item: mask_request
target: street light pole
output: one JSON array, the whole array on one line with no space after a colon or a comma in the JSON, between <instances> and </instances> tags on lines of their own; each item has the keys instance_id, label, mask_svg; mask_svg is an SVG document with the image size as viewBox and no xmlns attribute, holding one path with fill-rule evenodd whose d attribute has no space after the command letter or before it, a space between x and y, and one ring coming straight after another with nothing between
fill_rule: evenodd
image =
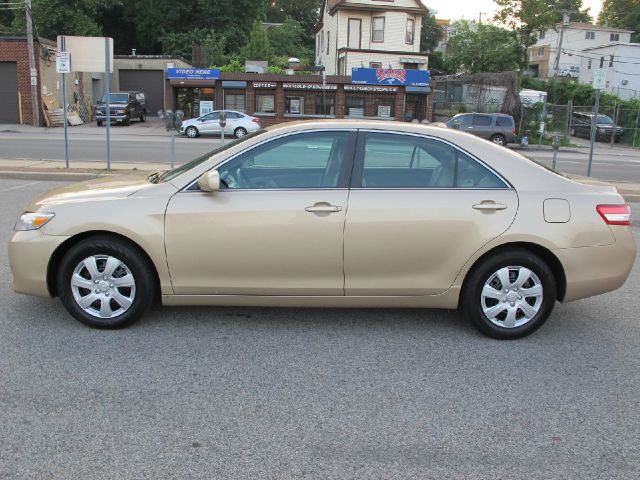
<instances>
[{"instance_id":1,"label":"street light pole","mask_svg":"<svg viewBox=\"0 0 640 480\"><path fill-rule=\"evenodd\" d=\"M563 21L560 33L558 48L558 50L556 53L555 63L554 70L554 78L557 78L559 71L559 67L560 59L562 52L562 47L565 27L569 25L570 21L570 13L567 11L563 11Z\"/></svg>"}]
</instances>

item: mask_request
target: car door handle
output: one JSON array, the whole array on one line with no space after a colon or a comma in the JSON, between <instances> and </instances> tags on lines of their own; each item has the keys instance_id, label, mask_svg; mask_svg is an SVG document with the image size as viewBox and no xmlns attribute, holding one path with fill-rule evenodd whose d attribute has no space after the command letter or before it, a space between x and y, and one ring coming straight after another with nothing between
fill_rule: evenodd
<instances>
[{"instance_id":1,"label":"car door handle","mask_svg":"<svg viewBox=\"0 0 640 480\"><path fill-rule=\"evenodd\" d=\"M317 203L312 206L306 207L305 211L313 213L333 213L338 212L342 210L342 206L335 206L328 203Z\"/></svg>"},{"instance_id":2,"label":"car door handle","mask_svg":"<svg viewBox=\"0 0 640 480\"><path fill-rule=\"evenodd\" d=\"M474 205L473 206L474 209L478 210L487 211L498 210L502 210L507 209L507 205L493 202L482 202L482 203Z\"/></svg>"}]
</instances>

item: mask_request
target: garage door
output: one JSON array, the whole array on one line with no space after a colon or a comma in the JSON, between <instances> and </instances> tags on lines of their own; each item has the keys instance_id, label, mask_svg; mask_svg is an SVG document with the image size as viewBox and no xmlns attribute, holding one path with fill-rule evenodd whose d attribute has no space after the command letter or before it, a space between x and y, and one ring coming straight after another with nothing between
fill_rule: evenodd
<instances>
[{"instance_id":1,"label":"garage door","mask_svg":"<svg viewBox=\"0 0 640 480\"><path fill-rule=\"evenodd\" d=\"M0 123L19 123L19 118L17 80L17 70L15 62L0 62Z\"/></svg>"},{"instance_id":2,"label":"garage door","mask_svg":"<svg viewBox=\"0 0 640 480\"><path fill-rule=\"evenodd\" d=\"M155 115L157 111L163 109L164 101L164 91L163 87L164 83L163 70L119 70L119 83L121 91L141 91L145 93L147 105L147 112L151 115Z\"/></svg>"}]
</instances>

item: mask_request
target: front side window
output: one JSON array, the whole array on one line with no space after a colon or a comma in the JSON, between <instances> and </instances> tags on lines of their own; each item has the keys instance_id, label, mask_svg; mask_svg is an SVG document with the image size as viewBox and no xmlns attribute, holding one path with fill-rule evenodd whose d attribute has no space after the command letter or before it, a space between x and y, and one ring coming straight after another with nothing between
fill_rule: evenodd
<instances>
[{"instance_id":1,"label":"front side window","mask_svg":"<svg viewBox=\"0 0 640 480\"><path fill-rule=\"evenodd\" d=\"M407 19L406 30L406 36L405 40L406 44L413 45L414 41L415 24L415 20L413 19Z\"/></svg>"},{"instance_id":2,"label":"front side window","mask_svg":"<svg viewBox=\"0 0 640 480\"><path fill-rule=\"evenodd\" d=\"M345 181L346 175L345 169L347 160L352 153L352 134L348 132L315 132L292 135L270 141L236 157L218 168L222 190L308 188L337 188Z\"/></svg>"},{"instance_id":3,"label":"front side window","mask_svg":"<svg viewBox=\"0 0 640 480\"><path fill-rule=\"evenodd\" d=\"M438 140L414 136L380 133L366 133L364 143L358 155L361 185L364 188L506 188L504 182L487 168L454 147Z\"/></svg>"},{"instance_id":4,"label":"front side window","mask_svg":"<svg viewBox=\"0 0 640 480\"><path fill-rule=\"evenodd\" d=\"M384 42L384 38L385 18L383 17L374 17L372 24L372 42Z\"/></svg>"}]
</instances>

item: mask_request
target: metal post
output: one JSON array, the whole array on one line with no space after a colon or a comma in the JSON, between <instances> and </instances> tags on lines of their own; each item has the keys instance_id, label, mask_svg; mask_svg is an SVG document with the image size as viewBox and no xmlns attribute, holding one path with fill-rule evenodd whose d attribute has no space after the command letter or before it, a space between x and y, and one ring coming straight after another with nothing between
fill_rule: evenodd
<instances>
[{"instance_id":1,"label":"metal post","mask_svg":"<svg viewBox=\"0 0 640 480\"><path fill-rule=\"evenodd\" d=\"M170 168L174 170L175 162L175 130L173 127L171 130L171 149L170 164Z\"/></svg>"},{"instance_id":2,"label":"metal post","mask_svg":"<svg viewBox=\"0 0 640 480\"><path fill-rule=\"evenodd\" d=\"M543 137L545 130L546 125L545 125L547 110L547 99L545 95L545 99L543 105L542 116L539 128L539 136L540 134L539 143L539 148L541 148Z\"/></svg>"},{"instance_id":3,"label":"metal post","mask_svg":"<svg viewBox=\"0 0 640 480\"><path fill-rule=\"evenodd\" d=\"M637 134L638 130L638 126L640 118L640 109L639 109L637 114L636 123L635 125L634 134L632 146L635 147Z\"/></svg>"},{"instance_id":4,"label":"metal post","mask_svg":"<svg viewBox=\"0 0 640 480\"><path fill-rule=\"evenodd\" d=\"M614 105L614 125L611 131L611 148L613 149L614 147L617 123L618 123L619 110L620 104L616 101Z\"/></svg>"},{"instance_id":5,"label":"metal post","mask_svg":"<svg viewBox=\"0 0 640 480\"><path fill-rule=\"evenodd\" d=\"M32 115L32 123L34 127L38 127L40 124L39 119L38 96L38 81L36 64L34 51L34 47L31 12L31 0L25 0L26 27L27 33L28 54L30 71L31 73L31 93Z\"/></svg>"},{"instance_id":6,"label":"metal post","mask_svg":"<svg viewBox=\"0 0 640 480\"><path fill-rule=\"evenodd\" d=\"M111 171L111 159L110 136L110 62L110 51L109 38L105 37L105 93L106 115L106 140L107 162L107 171Z\"/></svg>"},{"instance_id":7,"label":"metal post","mask_svg":"<svg viewBox=\"0 0 640 480\"><path fill-rule=\"evenodd\" d=\"M69 169L70 166L68 148L68 129L67 106L66 76L66 74L61 72L62 78L63 102L63 111L64 133L64 146L65 164L65 168ZM61 46L62 52L66 52L66 46L65 37L61 35Z\"/></svg>"},{"instance_id":8,"label":"metal post","mask_svg":"<svg viewBox=\"0 0 640 480\"><path fill-rule=\"evenodd\" d=\"M571 117L572 111L572 99L570 99L567 105L567 111L565 129L565 139L568 140L570 136Z\"/></svg>"},{"instance_id":9,"label":"metal post","mask_svg":"<svg viewBox=\"0 0 640 480\"><path fill-rule=\"evenodd\" d=\"M599 109L600 97L600 88L596 92L596 100L595 105L594 112L591 125L590 146L590 150L589 155L587 173L587 177L591 176L594 149L596 133L596 125L597 117Z\"/></svg>"},{"instance_id":10,"label":"metal post","mask_svg":"<svg viewBox=\"0 0 640 480\"><path fill-rule=\"evenodd\" d=\"M221 136L220 141L221 145L224 145L224 128L226 127L221 127Z\"/></svg>"}]
</instances>

